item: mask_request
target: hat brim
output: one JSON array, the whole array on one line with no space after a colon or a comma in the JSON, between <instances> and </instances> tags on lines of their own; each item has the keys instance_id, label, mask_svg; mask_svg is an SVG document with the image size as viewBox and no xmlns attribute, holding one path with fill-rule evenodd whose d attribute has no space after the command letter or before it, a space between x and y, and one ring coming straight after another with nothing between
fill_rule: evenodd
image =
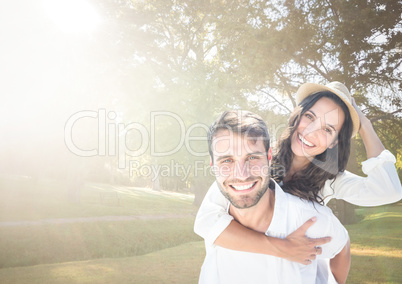
<instances>
[{"instance_id":1,"label":"hat brim","mask_svg":"<svg viewBox=\"0 0 402 284\"><path fill-rule=\"evenodd\" d=\"M302 101L309 96L314 94L318 92L327 91L333 93L339 97L345 104L348 107L351 118L353 125L352 137L354 137L357 133L360 127L360 122L359 117L357 112L351 103L346 99L344 95L337 91L324 85L321 85L313 83L306 83L302 85L301 85L298 90L296 94L296 101L297 105L299 105L301 101Z\"/></svg>"}]
</instances>

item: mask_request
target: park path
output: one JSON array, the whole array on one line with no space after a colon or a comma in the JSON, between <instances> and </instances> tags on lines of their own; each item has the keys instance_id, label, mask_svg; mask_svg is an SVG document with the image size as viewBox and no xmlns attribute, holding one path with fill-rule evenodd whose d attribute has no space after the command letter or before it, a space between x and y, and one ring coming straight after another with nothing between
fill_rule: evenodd
<instances>
[{"instance_id":1,"label":"park path","mask_svg":"<svg viewBox=\"0 0 402 284\"><path fill-rule=\"evenodd\" d=\"M89 217L67 218L62 218L46 219L34 221L20 221L0 222L0 227L30 226L46 225L53 224L83 223L102 222L121 221L144 220L149 220L172 219L178 219L194 217L194 214L182 214L178 215L170 214L165 214L163 215L139 215L117 216L105 216Z\"/></svg>"}]
</instances>

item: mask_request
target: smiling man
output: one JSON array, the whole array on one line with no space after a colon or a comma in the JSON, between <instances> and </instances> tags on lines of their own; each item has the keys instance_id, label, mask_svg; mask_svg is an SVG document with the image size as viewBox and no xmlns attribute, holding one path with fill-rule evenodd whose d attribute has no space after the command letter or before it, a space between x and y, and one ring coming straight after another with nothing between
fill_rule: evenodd
<instances>
[{"instance_id":1,"label":"smiling man","mask_svg":"<svg viewBox=\"0 0 402 284\"><path fill-rule=\"evenodd\" d=\"M307 220L316 217L316 224L307 230L306 235L311 238L328 236L332 237L332 242L323 245L323 255L311 255L311 265L305 265L268 255L243 252L228 249L206 242L206 257L202 267L199 282L203 284L228 283L323 283L317 275L317 264L316 257L327 258L338 258L333 264L339 267L331 267L337 279L346 279L350 264L349 239L346 230L328 208L312 202L304 200L286 193L269 177L269 171L271 156L269 136L266 125L260 117L250 112L244 111L229 111L223 113L211 126L208 132L209 151L211 158L211 163L220 191L229 202L228 212L236 221L253 230L264 233L268 236L284 238L297 229Z\"/></svg>"},{"instance_id":2,"label":"smiling man","mask_svg":"<svg viewBox=\"0 0 402 284\"><path fill-rule=\"evenodd\" d=\"M216 177L222 193L231 203L234 207L239 209L252 207L258 204L260 198L264 196L268 188L269 181L268 170L268 157L264 146L263 141L257 141L251 140L243 141L242 136L225 129L220 131L214 136L213 163L215 165L214 169L217 172ZM246 154L245 158L238 161L235 160L235 152Z\"/></svg>"}]
</instances>

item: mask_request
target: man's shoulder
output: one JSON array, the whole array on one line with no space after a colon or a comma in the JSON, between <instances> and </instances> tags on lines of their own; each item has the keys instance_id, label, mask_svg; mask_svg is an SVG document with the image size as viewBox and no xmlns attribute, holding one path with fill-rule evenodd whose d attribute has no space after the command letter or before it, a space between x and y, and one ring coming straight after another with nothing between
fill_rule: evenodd
<instances>
[{"instance_id":1,"label":"man's shoulder","mask_svg":"<svg viewBox=\"0 0 402 284\"><path fill-rule=\"evenodd\" d=\"M317 238L325 236L330 236L337 240L333 241L343 240L343 236L340 237L336 232L340 232L345 230L343 226L335 216L330 208L315 202L304 200L299 197L289 194L285 193L287 198L288 206L288 216L297 216L297 222L296 226L298 227L304 223L304 222L313 217L317 217L317 221L307 230L306 235L312 238Z\"/></svg>"},{"instance_id":2,"label":"man's shoulder","mask_svg":"<svg viewBox=\"0 0 402 284\"><path fill-rule=\"evenodd\" d=\"M325 215L331 215L332 213L331 209L326 206L322 205L317 202L315 202L303 199L301 197L295 196L289 193L283 192L284 196L285 196L288 203L289 208L291 208L298 211L305 211L303 212L310 211Z\"/></svg>"}]
</instances>

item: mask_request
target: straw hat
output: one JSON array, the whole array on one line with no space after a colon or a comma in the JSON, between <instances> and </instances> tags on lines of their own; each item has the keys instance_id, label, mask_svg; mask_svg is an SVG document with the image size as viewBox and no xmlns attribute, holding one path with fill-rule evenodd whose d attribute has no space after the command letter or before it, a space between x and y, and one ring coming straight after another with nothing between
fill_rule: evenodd
<instances>
[{"instance_id":1,"label":"straw hat","mask_svg":"<svg viewBox=\"0 0 402 284\"><path fill-rule=\"evenodd\" d=\"M300 86L296 94L296 101L297 105L307 97L318 92L329 91L333 93L339 97L346 105L348 107L351 118L353 125L352 137L355 136L358 131L360 126L360 122L358 114L352 104L351 100L352 96L347 88L344 84L335 81L330 83L326 85L321 85L313 83L306 83Z\"/></svg>"}]
</instances>

